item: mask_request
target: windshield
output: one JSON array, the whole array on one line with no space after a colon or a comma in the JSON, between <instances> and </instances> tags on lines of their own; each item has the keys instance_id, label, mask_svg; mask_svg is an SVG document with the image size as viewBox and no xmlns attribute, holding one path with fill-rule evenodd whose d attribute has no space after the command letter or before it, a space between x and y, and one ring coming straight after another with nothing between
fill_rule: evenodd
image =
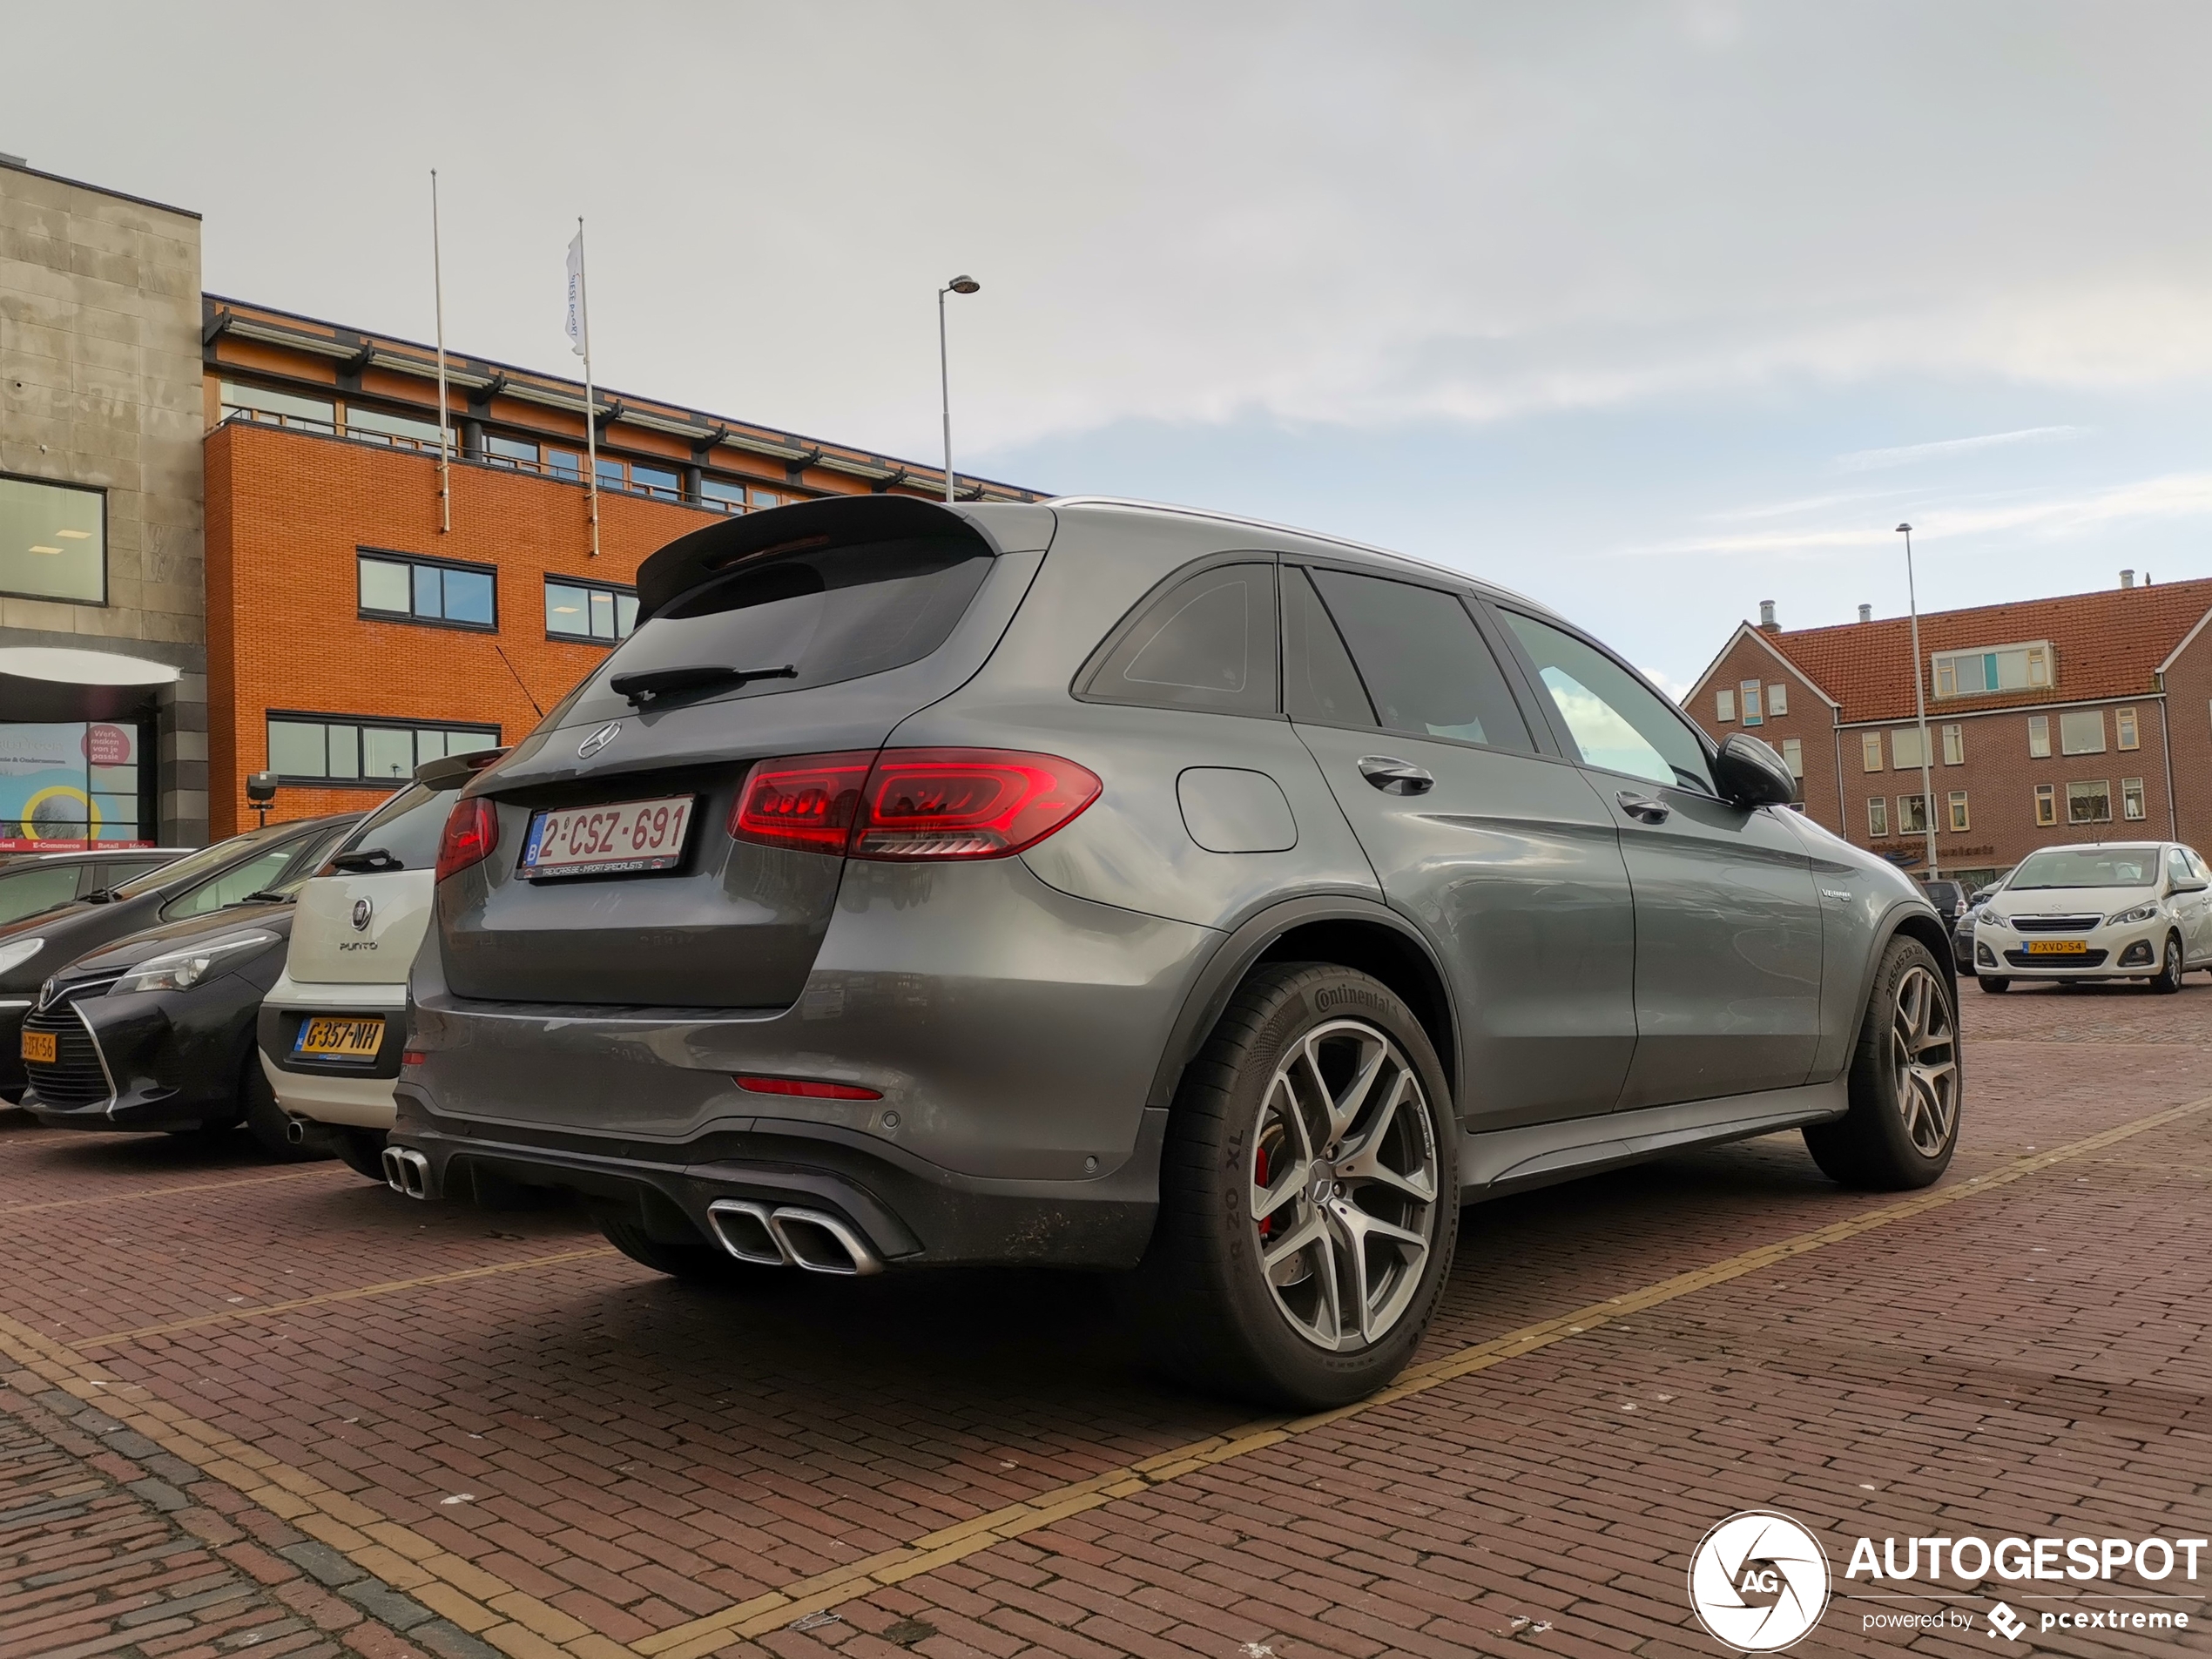
<instances>
[{"instance_id":1,"label":"windshield","mask_svg":"<svg viewBox=\"0 0 2212 1659\"><path fill-rule=\"evenodd\" d=\"M898 541L799 551L731 571L641 626L586 683L577 701L556 712L577 719L601 719L631 711L634 705L609 688L612 676L678 667L722 668L748 673L788 670L736 688L701 687L720 698L767 695L860 678L921 660L941 646L980 588L991 560L972 540L944 538Z\"/></svg>"},{"instance_id":2,"label":"windshield","mask_svg":"<svg viewBox=\"0 0 2212 1659\"><path fill-rule=\"evenodd\" d=\"M337 849L347 853L381 848L403 869L434 869L441 835L455 795L451 791L439 792L415 783L394 795Z\"/></svg>"},{"instance_id":3,"label":"windshield","mask_svg":"<svg viewBox=\"0 0 2212 1659\"><path fill-rule=\"evenodd\" d=\"M2004 883L2006 892L2069 888L2145 887L2156 883L2161 859L2157 846L2049 849L2029 855Z\"/></svg>"},{"instance_id":4,"label":"windshield","mask_svg":"<svg viewBox=\"0 0 2212 1659\"><path fill-rule=\"evenodd\" d=\"M297 825L289 823L267 826L221 841L156 868L112 889L118 899L131 899L208 874L247 854L250 850L298 835Z\"/></svg>"}]
</instances>

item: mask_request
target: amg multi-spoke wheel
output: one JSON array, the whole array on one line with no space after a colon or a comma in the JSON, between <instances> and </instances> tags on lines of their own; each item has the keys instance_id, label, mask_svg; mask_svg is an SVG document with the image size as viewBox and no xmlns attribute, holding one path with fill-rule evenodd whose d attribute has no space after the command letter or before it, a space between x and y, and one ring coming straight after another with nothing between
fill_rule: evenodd
<instances>
[{"instance_id":1,"label":"amg multi-spoke wheel","mask_svg":"<svg viewBox=\"0 0 2212 1659\"><path fill-rule=\"evenodd\" d=\"M1432 1248L1437 1198L1435 1136L1420 1079L1399 1048L1373 1024L1348 1018L1321 1023L1303 1037L1276 1069L1259 1109L1252 1136L1250 1209L1264 1275L1275 1303L1298 1333L1321 1348L1339 1352L1373 1344L1393 1329L1420 1286Z\"/></svg>"},{"instance_id":2,"label":"amg multi-spoke wheel","mask_svg":"<svg viewBox=\"0 0 2212 1659\"><path fill-rule=\"evenodd\" d=\"M1850 1109L1839 1119L1808 1127L1803 1135L1816 1162L1831 1178L1852 1185L1887 1190L1925 1186L1939 1179L1956 1149L1963 1096L1963 1076L1953 988L1925 945L1901 934L1889 941L1878 967L1848 1079Z\"/></svg>"},{"instance_id":3,"label":"amg multi-spoke wheel","mask_svg":"<svg viewBox=\"0 0 2212 1659\"><path fill-rule=\"evenodd\" d=\"M1392 990L1367 974L1328 964L1269 964L1245 981L1184 1079L1169 1120L1158 1224L1139 1277L1159 1355L1194 1383L1306 1409L1346 1403L1386 1383L1408 1361L1435 1308L1457 1237L1456 1139L1447 1083L1423 1027Z\"/></svg>"}]
</instances>

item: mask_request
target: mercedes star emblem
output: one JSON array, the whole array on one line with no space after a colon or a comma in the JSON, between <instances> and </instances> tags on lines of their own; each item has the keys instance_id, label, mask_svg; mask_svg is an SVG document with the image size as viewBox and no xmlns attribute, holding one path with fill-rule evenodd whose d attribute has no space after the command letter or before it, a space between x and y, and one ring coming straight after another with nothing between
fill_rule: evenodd
<instances>
[{"instance_id":1,"label":"mercedes star emblem","mask_svg":"<svg viewBox=\"0 0 2212 1659\"><path fill-rule=\"evenodd\" d=\"M610 744L623 729L619 721L608 724L588 736L578 746L577 752L578 759L588 759L599 752Z\"/></svg>"}]
</instances>

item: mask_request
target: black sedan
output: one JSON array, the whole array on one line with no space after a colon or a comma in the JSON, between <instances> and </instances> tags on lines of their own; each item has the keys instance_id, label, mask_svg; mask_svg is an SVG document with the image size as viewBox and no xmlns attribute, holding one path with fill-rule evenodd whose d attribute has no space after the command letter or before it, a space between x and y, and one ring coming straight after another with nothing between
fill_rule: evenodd
<instances>
[{"instance_id":1,"label":"black sedan","mask_svg":"<svg viewBox=\"0 0 2212 1659\"><path fill-rule=\"evenodd\" d=\"M0 1096L17 1100L26 1085L21 1034L44 981L79 959L152 927L212 916L244 900L311 873L358 817L345 815L272 825L204 848L105 891L0 927ZM235 1072L223 1082L235 1086Z\"/></svg>"}]
</instances>

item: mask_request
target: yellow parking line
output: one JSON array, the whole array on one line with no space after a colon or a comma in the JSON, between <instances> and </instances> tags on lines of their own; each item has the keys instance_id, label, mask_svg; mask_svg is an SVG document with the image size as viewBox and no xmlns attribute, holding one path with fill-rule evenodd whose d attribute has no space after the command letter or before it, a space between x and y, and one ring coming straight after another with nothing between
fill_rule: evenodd
<instances>
[{"instance_id":1,"label":"yellow parking line","mask_svg":"<svg viewBox=\"0 0 2212 1659\"><path fill-rule=\"evenodd\" d=\"M388 1295L415 1289L455 1283L617 1254L610 1246L599 1245L543 1256L376 1284L271 1304L231 1309L177 1321L149 1325L87 1339L68 1345L72 1351L79 1352L153 1336L288 1312L306 1308Z\"/></svg>"},{"instance_id":2,"label":"yellow parking line","mask_svg":"<svg viewBox=\"0 0 2212 1659\"><path fill-rule=\"evenodd\" d=\"M314 1168L230 1180L132 1190L71 1199L0 1205L0 1217L156 1197L173 1194L195 1193L333 1176L339 1171L326 1168Z\"/></svg>"}]
</instances>

